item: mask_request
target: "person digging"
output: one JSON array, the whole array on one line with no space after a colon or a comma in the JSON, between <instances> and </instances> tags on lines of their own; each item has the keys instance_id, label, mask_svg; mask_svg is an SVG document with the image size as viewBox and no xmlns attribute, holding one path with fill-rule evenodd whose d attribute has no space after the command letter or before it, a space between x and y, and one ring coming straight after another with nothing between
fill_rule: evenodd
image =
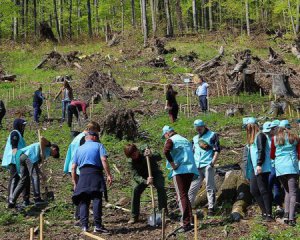
<instances>
[{"instance_id":1,"label":"person digging","mask_svg":"<svg viewBox=\"0 0 300 240\"><path fill-rule=\"evenodd\" d=\"M149 185L153 184L157 190L158 198L158 207L160 211L164 208L167 214L167 197L165 189L165 180L162 171L160 170L157 162L163 158L157 153L153 153L148 149L144 150L144 155L142 154L143 150L139 150L135 144L129 144L124 147L124 152L127 158L130 158L129 163L131 169L132 175L133 185L132 189L131 210L131 217L128 223L131 224L137 223L139 218L140 212L140 201L141 195L144 191ZM152 173L152 178L148 176L148 172L146 156L149 156L150 160L151 167Z\"/></svg>"}]
</instances>

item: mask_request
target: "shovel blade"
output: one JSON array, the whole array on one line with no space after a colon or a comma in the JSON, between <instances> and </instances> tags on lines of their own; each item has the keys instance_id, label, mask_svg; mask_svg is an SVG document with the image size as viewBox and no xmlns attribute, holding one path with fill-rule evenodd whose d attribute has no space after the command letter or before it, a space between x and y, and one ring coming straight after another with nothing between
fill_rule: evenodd
<instances>
[{"instance_id":1,"label":"shovel blade","mask_svg":"<svg viewBox=\"0 0 300 240\"><path fill-rule=\"evenodd\" d=\"M160 226L162 223L162 217L160 213L155 213L157 214L153 214L148 217L148 225L153 226L153 227Z\"/></svg>"}]
</instances>

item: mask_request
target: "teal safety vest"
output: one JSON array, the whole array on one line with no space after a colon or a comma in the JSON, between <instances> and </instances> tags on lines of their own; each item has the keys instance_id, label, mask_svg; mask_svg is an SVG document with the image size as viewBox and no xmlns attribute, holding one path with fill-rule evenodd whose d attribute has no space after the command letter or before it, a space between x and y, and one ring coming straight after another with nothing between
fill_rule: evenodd
<instances>
[{"instance_id":1,"label":"teal safety vest","mask_svg":"<svg viewBox=\"0 0 300 240\"><path fill-rule=\"evenodd\" d=\"M251 160L252 165L254 170L255 175L257 175L256 166L257 168L258 156L257 140L257 136L261 133L260 132L255 136L254 143L250 145L250 152L249 156ZM265 148L265 160L262 166L262 171L263 173L267 172L271 172L271 165L270 152L270 148L268 143L267 141Z\"/></svg>"},{"instance_id":2,"label":"teal safety vest","mask_svg":"<svg viewBox=\"0 0 300 240\"><path fill-rule=\"evenodd\" d=\"M64 167L64 173L71 173L72 169L73 158L76 152L80 145L80 141L85 135L86 134L82 132L75 137L71 143L68 148L67 153L65 160ZM77 168L77 173L79 176L79 168Z\"/></svg>"},{"instance_id":3,"label":"teal safety vest","mask_svg":"<svg viewBox=\"0 0 300 240\"><path fill-rule=\"evenodd\" d=\"M296 147L297 149L297 141L294 142L296 143L290 144L287 136L286 135L285 143L284 145L280 145L276 144L276 137L274 137L274 142L276 147L275 160L275 166L276 176L279 176L289 174L298 174L299 172L299 166Z\"/></svg>"},{"instance_id":4,"label":"teal safety vest","mask_svg":"<svg viewBox=\"0 0 300 240\"><path fill-rule=\"evenodd\" d=\"M196 167L199 168L205 167L210 164L213 158L214 152L212 148L211 141L211 140L215 133L209 130L201 137L198 135L194 136L193 140L194 144L194 156ZM210 147L210 149L209 150L205 150L200 147L199 142L201 140L207 142Z\"/></svg>"},{"instance_id":5,"label":"teal safety vest","mask_svg":"<svg viewBox=\"0 0 300 240\"><path fill-rule=\"evenodd\" d=\"M24 139L19 131L17 130L13 130L10 134L7 140L3 156L2 163L2 167L8 168L7 167L11 164L16 164L16 160L12 153L12 147L10 139L11 137L11 133L14 131L16 131L17 132L19 136L19 140L17 149L20 149L26 147L26 144Z\"/></svg>"},{"instance_id":6,"label":"teal safety vest","mask_svg":"<svg viewBox=\"0 0 300 240\"><path fill-rule=\"evenodd\" d=\"M173 144L173 148L171 151L171 155L173 159L175 164L179 167L175 170L173 170L169 162L167 160L167 168L171 171L169 177L174 177L175 175L182 174L186 174L191 173L197 176L199 175L198 170L195 164L191 143L185 138L179 135L180 134L174 134L170 139L172 140Z\"/></svg>"},{"instance_id":7,"label":"teal safety vest","mask_svg":"<svg viewBox=\"0 0 300 240\"><path fill-rule=\"evenodd\" d=\"M24 148L20 149L21 152L27 156L31 163L33 163L33 164L39 161L40 159L40 146L39 142L35 143L34 143ZM51 155L51 151L50 147L46 147L44 153L44 157L47 158Z\"/></svg>"}]
</instances>

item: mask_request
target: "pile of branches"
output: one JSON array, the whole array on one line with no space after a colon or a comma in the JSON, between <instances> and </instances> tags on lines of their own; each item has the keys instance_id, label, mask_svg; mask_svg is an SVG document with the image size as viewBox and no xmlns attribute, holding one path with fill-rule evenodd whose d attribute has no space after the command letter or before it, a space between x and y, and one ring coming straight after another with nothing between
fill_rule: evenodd
<instances>
[{"instance_id":1,"label":"pile of branches","mask_svg":"<svg viewBox=\"0 0 300 240\"><path fill-rule=\"evenodd\" d=\"M1 64L0 65L0 81L15 81L16 75L6 74Z\"/></svg>"},{"instance_id":2,"label":"pile of branches","mask_svg":"<svg viewBox=\"0 0 300 240\"><path fill-rule=\"evenodd\" d=\"M152 49L159 55L164 54L168 54L176 52L176 49L174 48L167 49L165 48L165 44L164 40L159 38L155 38L152 43Z\"/></svg>"},{"instance_id":3,"label":"pile of branches","mask_svg":"<svg viewBox=\"0 0 300 240\"><path fill-rule=\"evenodd\" d=\"M157 57L153 59L152 58L149 62L148 60L148 65L152 67L163 68L163 67L167 67L168 65L166 63L165 59L162 57Z\"/></svg>"}]
</instances>

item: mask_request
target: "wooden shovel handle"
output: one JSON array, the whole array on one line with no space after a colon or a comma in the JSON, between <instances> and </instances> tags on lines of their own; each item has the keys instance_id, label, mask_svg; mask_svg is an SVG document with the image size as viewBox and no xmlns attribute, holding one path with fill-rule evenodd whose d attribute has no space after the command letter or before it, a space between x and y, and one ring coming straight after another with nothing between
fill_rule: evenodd
<instances>
[{"instance_id":1,"label":"wooden shovel handle","mask_svg":"<svg viewBox=\"0 0 300 240\"><path fill-rule=\"evenodd\" d=\"M152 177L151 167L150 160L149 156L146 156L148 171L148 176L151 177ZM155 209L155 203L154 198L153 187L151 183L150 187L151 195L152 204L152 208Z\"/></svg>"}]
</instances>

